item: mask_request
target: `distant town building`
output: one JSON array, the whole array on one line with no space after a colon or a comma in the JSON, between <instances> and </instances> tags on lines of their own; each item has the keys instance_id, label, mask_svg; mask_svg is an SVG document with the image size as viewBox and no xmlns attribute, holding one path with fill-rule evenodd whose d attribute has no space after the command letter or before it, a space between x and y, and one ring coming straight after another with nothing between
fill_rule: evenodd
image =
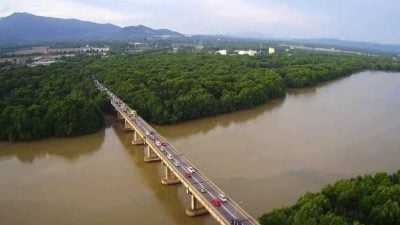
<instances>
[{"instance_id":1,"label":"distant town building","mask_svg":"<svg viewBox=\"0 0 400 225\"><path fill-rule=\"evenodd\" d=\"M47 66L55 62L55 60L51 60L46 58L41 58L27 65L30 67L33 67L42 65L43 66Z\"/></svg>"},{"instance_id":2,"label":"distant town building","mask_svg":"<svg viewBox=\"0 0 400 225\"><path fill-rule=\"evenodd\" d=\"M246 55L253 56L257 54L257 51L253 50L247 50L249 51L243 50L236 50L233 52L235 52L239 55Z\"/></svg>"},{"instance_id":3,"label":"distant town building","mask_svg":"<svg viewBox=\"0 0 400 225\"><path fill-rule=\"evenodd\" d=\"M16 55L24 55L41 54L48 54L49 47L47 46L39 46L35 47L32 47L24 48L13 53Z\"/></svg>"},{"instance_id":4,"label":"distant town building","mask_svg":"<svg viewBox=\"0 0 400 225\"><path fill-rule=\"evenodd\" d=\"M227 50L225 49L221 50L219 50L214 53L222 55L227 55Z\"/></svg>"},{"instance_id":5,"label":"distant town building","mask_svg":"<svg viewBox=\"0 0 400 225\"><path fill-rule=\"evenodd\" d=\"M204 46L202 45L196 45L195 48L196 50L200 50L204 48Z\"/></svg>"},{"instance_id":6,"label":"distant town building","mask_svg":"<svg viewBox=\"0 0 400 225\"><path fill-rule=\"evenodd\" d=\"M270 54L274 54L275 53L275 49L271 47L269 47L268 52Z\"/></svg>"},{"instance_id":7,"label":"distant town building","mask_svg":"<svg viewBox=\"0 0 400 225\"><path fill-rule=\"evenodd\" d=\"M87 44L86 47L74 48L60 48L48 49L48 52L51 53L68 53L85 52L92 52L90 51L99 52L108 52L110 51L110 47L107 46L103 47L89 47Z\"/></svg>"}]
</instances>

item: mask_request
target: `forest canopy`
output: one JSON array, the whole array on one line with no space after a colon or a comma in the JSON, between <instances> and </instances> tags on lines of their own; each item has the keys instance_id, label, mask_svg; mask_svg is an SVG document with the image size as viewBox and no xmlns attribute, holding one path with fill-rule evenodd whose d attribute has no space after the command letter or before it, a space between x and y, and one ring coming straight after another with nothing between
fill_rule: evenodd
<instances>
[{"instance_id":1,"label":"forest canopy","mask_svg":"<svg viewBox=\"0 0 400 225\"><path fill-rule=\"evenodd\" d=\"M95 62L88 66L88 70L95 74L97 78L124 100L132 107L138 110L139 114L149 121L162 124L171 123L248 108L265 103L269 99L284 96L287 87L297 88L316 85L321 82L348 75L355 72L368 69L399 70L400 66L398 62L385 58L340 54L297 52L289 54L263 55L254 58L236 55L226 56L205 54L181 53L177 54L159 53L150 53L135 55L120 55L104 60Z\"/></svg>"},{"instance_id":2,"label":"forest canopy","mask_svg":"<svg viewBox=\"0 0 400 225\"><path fill-rule=\"evenodd\" d=\"M77 57L65 63L59 63L53 64L48 67L18 67L11 69L0 71L0 93L1 97L0 106L0 140L19 141L25 141L49 137L75 136L75 135L91 133L100 129L103 123L103 117L100 108L105 104L106 96L99 93L88 76L83 76L83 66L90 62L88 59Z\"/></svg>"},{"instance_id":3,"label":"forest canopy","mask_svg":"<svg viewBox=\"0 0 400 225\"><path fill-rule=\"evenodd\" d=\"M399 172L389 175L384 173L379 173L372 175L359 176L354 178L338 180L333 184L326 185L319 193L307 193L298 200L296 204L290 207L286 207L272 210L272 212L263 215L259 219L262 225L396 225L400 224L400 170Z\"/></svg>"},{"instance_id":4,"label":"forest canopy","mask_svg":"<svg viewBox=\"0 0 400 225\"><path fill-rule=\"evenodd\" d=\"M91 78L93 74L112 91L126 102L148 121L160 124L172 123L249 108L262 104L271 99L285 95L286 89L312 86L322 82L363 70L400 70L399 61L395 61L390 58L340 54L293 51L289 54L283 53L253 57L233 55L229 56L214 55L206 53L179 53L153 52L123 55L119 54L103 59L98 56L77 56L49 66L32 67L5 65L0 69L0 140L23 141L55 136L72 136L94 132L101 128L103 120L101 111L105 109L107 101L105 96L96 89Z\"/></svg>"}]
</instances>

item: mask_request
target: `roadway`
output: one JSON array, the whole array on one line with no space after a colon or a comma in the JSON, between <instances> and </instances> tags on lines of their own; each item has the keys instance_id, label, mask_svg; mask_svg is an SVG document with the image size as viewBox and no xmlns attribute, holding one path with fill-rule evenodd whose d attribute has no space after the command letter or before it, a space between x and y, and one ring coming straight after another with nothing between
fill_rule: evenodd
<instances>
[{"instance_id":1,"label":"roadway","mask_svg":"<svg viewBox=\"0 0 400 225\"><path fill-rule=\"evenodd\" d=\"M253 218L209 179L189 160L182 154L175 149L166 139L147 123L144 119L137 115L131 115L132 109L119 98L95 79L96 86L102 91L106 92L114 108L120 112L128 122L133 126L135 130L140 132L145 141L155 152L161 159L175 174L180 181L194 194L197 199L201 199L204 206L217 219L222 219L225 224L235 224L242 225L259 224L258 221ZM220 199L217 195L222 194L226 196L226 201L221 201L221 206L216 206L211 202L215 199ZM193 168L194 172L189 170L189 168ZM188 174L192 175L189 178ZM231 221L237 221L234 223Z\"/></svg>"}]
</instances>

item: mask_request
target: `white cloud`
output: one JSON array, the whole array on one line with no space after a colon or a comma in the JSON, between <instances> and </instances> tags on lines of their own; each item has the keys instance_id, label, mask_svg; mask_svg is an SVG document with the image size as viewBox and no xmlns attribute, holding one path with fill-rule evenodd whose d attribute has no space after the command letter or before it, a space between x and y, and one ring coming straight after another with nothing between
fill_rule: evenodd
<instances>
[{"instance_id":1,"label":"white cloud","mask_svg":"<svg viewBox=\"0 0 400 225\"><path fill-rule=\"evenodd\" d=\"M194 34L252 33L265 34L275 37L298 38L323 37L363 40L398 42L400 32L392 29L398 20L398 11L400 4L398 0L381 0L386 4L381 4L374 0L329 0L323 1L313 0L182 0L0 0L0 17L7 16L14 12L26 12L38 15L63 18L74 18L102 23L110 23L122 26L142 24L155 28L169 28L183 33Z\"/></svg>"},{"instance_id":2,"label":"white cloud","mask_svg":"<svg viewBox=\"0 0 400 225\"><path fill-rule=\"evenodd\" d=\"M143 24L158 27L166 27L174 29L187 33L219 33L249 31L254 29L279 31L290 30L295 30L301 32L307 32L314 31L319 27L316 16L306 14L295 9L263 2L252 0L244 1L246 0L120 0L108 1L104 0L94 1L89 0L85 1L67 0L11 0L1 4L0 9L0 16L5 16L17 11L24 11L38 15L63 18L73 18L104 23L111 23L119 25L130 25Z\"/></svg>"},{"instance_id":3,"label":"white cloud","mask_svg":"<svg viewBox=\"0 0 400 225\"><path fill-rule=\"evenodd\" d=\"M188 11L181 11L181 15L175 16L186 18L177 20L178 26L181 24L192 33L209 33L244 32L274 33L273 32L279 33L283 32L287 34L297 32L304 34L311 32L315 32L321 29L321 24L322 18L318 15L277 4L253 0L192 0L184 2L182 7ZM197 27L195 26L190 27L189 22L201 25Z\"/></svg>"}]
</instances>

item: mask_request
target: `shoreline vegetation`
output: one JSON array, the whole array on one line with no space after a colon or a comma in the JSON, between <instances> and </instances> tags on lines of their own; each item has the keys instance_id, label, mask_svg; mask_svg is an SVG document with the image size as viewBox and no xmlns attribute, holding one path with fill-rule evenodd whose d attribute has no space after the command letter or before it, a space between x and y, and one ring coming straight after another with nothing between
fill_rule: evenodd
<instances>
[{"instance_id":1,"label":"shoreline vegetation","mask_svg":"<svg viewBox=\"0 0 400 225\"><path fill-rule=\"evenodd\" d=\"M31 68L24 66L13 66L7 65L7 69L0 68L0 141L31 141L48 137L68 137L97 132L104 124L103 113L111 111L105 94L96 89L91 77L94 73L97 79L139 112L141 116L150 122L161 124L174 123L246 109L261 105L272 99L282 97L289 88L299 88L315 86L325 82L366 70L400 71L400 62L384 57L373 57L339 54L297 52L292 54L261 55L256 57L236 56L222 56L199 53L180 53L176 54L160 53L148 53L132 55L116 55L105 59L80 55L46 67L42 66ZM258 221L263 225L400 225L400 171L393 174L380 173L339 180L322 188L318 193L307 193L298 200L296 204L290 207L277 208L261 216Z\"/></svg>"},{"instance_id":2,"label":"shoreline vegetation","mask_svg":"<svg viewBox=\"0 0 400 225\"><path fill-rule=\"evenodd\" d=\"M272 99L283 96L289 88L298 88L314 86L323 82L350 75L358 71L369 70L400 71L400 62L384 57L373 57L343 54L315 53L298 51L290 54L282 53L252 57L242 56L224 56L201 53L179 53L175 54L154 52L138 54L116 55L103 59L98 56L91 57L80 55L52 65L35 67L17 66L0 69L0 141L29 141L49 137L67 137L96 132L101 128L104 121L102 113L109 111L106 95L98 91L91 80L91 75L95 74L97 79L139 112L141 116L150 122L158 124L169 124L241 110L261 105Z\"/></svg>"},{"instance_id":3,"label":"shoreline vegetation","mask_svg":"<svg viewBox=\"0 0 400 225\"><path fill-rule=\"evenodd\" d=\"M400 170L393 174L381 173L377 173L374 175L369 175L359 176L347 179L341 179L332 184L329 184L323 187L320 192L314 193L309 192L302 196L293 206L273 209L272 211L261 216L259 220L262 225L396 225L400 224Z\"/></svg>"}]
</instances>

